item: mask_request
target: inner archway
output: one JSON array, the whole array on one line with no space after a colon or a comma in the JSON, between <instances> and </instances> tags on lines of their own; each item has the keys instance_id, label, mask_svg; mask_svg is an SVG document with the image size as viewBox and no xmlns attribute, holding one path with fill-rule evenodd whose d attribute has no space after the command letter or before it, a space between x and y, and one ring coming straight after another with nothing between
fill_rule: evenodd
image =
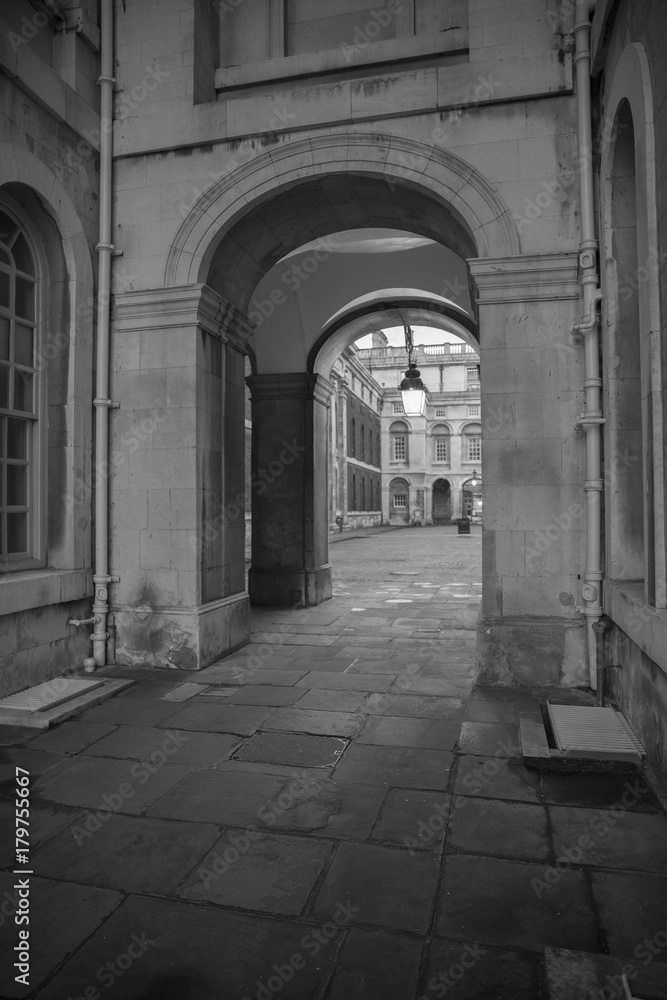
<instances>
[{"instance_id":1,"label":"inner archway","mask_svg":"<svg viewBox=\"0 0 667 1000\"><path fill-rule=\"evenodd\" d=\"M254 529L249 588L252 601L262 604L316 604L330 596L327 502L327 411L332 387L315 365L313 349L321 339L328 321L365 292L398 288L398 280L384 278L336 303L320 318L303 310L298 324L284 323L287 279L273 285L265 296L260 287L278 265L289 267L296 290L311 287L337 253L336 234L387 227L412 243L412 254L449 254L462 270L466 299L470 303L466 260L489 254L517 252L518 241L512 220L492 187L469 166L450 154L392 140L387 150L381 137L353 136L350 145L364 147L363 157L348 156L346 169L322 169L315 177L304 161L315 154L312 141L258 157L251 170L243 168L214 185L185 220L170 251L166 271L167 284L196 281L210 289L220 302L219 322L242 342L254 369L248 381L252 398L252 470L250 494ZM434 312L434 297L452 301L446 268L441 268L439 284L409 283L408 290L431 294L431 303L410 301L410 305ZM225 567L225 540L215 537L201 558ZM219 490L213 463L203 465L202 495L209 497ZM236 445L229 446L228 434L238 437L243 430L231 412L226 416L225 453L239 453ZM466 309L468 327L461 326L467 339L474 335L472 318ZM322 136L315 144L322 156L332 140ZM447 321L460 322L466 315L448 316ZM202 509L202 524L209 514Z\"/></svg>"}]
</instances>

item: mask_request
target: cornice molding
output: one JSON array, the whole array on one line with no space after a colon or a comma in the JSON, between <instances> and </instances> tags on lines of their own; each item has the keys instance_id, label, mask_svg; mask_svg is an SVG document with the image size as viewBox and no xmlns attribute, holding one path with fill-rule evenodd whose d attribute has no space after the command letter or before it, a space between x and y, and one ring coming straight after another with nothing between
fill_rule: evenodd
<instances>
[{"instance_id":1,"label":"cornice molding","mask_svg":"<svg viewBox=\"0 0 667 1000\"><path fill-rule=\"evenodd\" d=\"M236 349L245 353L247 341L254 331L245 316L214 290L205 284L197 284L128 291L114 295L114 321L117 329L129 332L156 329L164 330L182 327L199 327Z\"/></svg>"},{"instance_id":2,"label":"cornice molding","mask_svg":"<svg viewBox=\"0 0 667 1000\"><path fill-rule=\"evenodd\" d=\"M476 301L479 306L512 302L579 299L580 295L578 253L566 253L524 255L501 258L480 258L468 261L477 292Z\"/></svg>"}]
</instances>

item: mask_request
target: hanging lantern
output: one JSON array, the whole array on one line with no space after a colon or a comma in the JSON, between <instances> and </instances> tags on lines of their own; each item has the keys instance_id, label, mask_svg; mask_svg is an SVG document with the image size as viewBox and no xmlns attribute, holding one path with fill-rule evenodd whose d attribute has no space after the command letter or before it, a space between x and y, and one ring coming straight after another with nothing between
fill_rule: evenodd
<instances>
[{"instance_id":1,"label":"hanging lantern","mask_svg":"<svg viewBox=\"0 0 667 1000\"><path fill-rule=\"evenodd\" d=\"M420 372L415 362L410 362L408 370L405 372L405 376L401 383L400 388L405 414L411 416L423 415L425 409L426 397L426 390L420 376Z\"/></svg>"},{"instance_id":2,"label":"hanging lantern","mask_svg":"<svg viewBox=\"0 0 667 1000\"><path fill-rule=\"evenodd\" d=\"M400 389L405 414L409 416L420 416L424 414L427 394L427 389L421 379L420 372L412 358L414 348L412 330L408 325L404 327L406 346L406 350L408 354L409 366L400 385Z\"/></svg>"}]
</instances>

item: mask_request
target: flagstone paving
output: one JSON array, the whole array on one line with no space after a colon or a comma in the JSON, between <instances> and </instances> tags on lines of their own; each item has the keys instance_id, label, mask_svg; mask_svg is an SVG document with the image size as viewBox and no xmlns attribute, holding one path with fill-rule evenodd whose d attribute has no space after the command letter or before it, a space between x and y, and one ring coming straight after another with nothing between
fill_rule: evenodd
<instances>
[{"instance_id":1,"label":"flagstone paving","mask_svg":"<svg viewBox=\"0 0 667 1000\"><path fill-rule=\"evenodd\" d=\"M459 539L452 530L407 529L423 565L399 575L390 556L400 532L381 533L340 546L341 577L332 600L315 609L256 608L250 645L200 672L107 667L103 673L133 678L133 687L45 733L8 726L1 730L0 924L3 970L12 970L19 926L13 922L18 900L13 847L15 766L31 771L30 905L31 978L28 989L2 971L0 997L36 1000L369 1000L546 1000L545 947L562 968L570 949L608 961L647 955L657 976L667 952L667 819L657 796L641 775L541 775L522 764L518 735L518 712L541 692L475 688L475 628L479 602L479 533ZM578 703L591 703L587 692L565 696Z\"/></svg>"}]
</instances>

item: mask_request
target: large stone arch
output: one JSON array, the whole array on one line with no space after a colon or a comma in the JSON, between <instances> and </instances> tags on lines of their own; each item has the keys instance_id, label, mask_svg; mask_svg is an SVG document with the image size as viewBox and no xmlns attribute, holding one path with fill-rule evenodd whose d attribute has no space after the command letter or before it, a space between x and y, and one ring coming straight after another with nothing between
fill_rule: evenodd
<instances>
[{"instance_id":1,"label":"large stone arch","mask_svg":"<svg viewBox=\"0 0 667 1000\"><path fill-rule=\"evenodd\" d=\"M299 184L321 182L338 175L377 180L393 193L414 192L427 201L439 206L447 223L443 230L425 229L420 220L407 213L396 228L408 228L444 242L463 257L507 257L520 253L519 237L510 212L490 183L472 166L451 153L413 139L378 133L336 133L297 141L268 150L211 186L199 199L181 225L170 248L164 275L164 285L179 286L207 281L216 252L226 238L231 237L245 216ZM298 232L280 237L274 232L273 247L267 246L264 271L286 253L310 239L348 227L341 219L314 224L309 233ZM258 244L264 233L253 232ZM258 279L260 271L246 277Z\"/></svg>"}]
</instances>

